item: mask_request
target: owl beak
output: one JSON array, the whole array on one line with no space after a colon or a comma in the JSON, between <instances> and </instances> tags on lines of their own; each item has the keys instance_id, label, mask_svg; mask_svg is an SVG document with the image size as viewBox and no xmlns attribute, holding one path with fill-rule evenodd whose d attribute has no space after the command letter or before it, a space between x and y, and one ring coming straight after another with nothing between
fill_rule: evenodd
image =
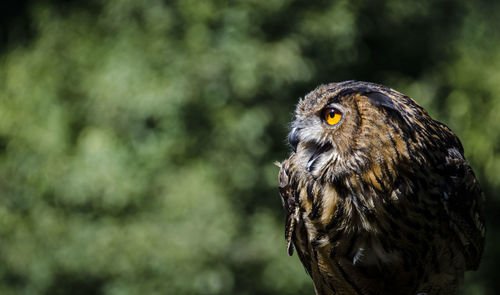
<instances>
[{"instance_id":1,"label":"owl beak","mask_svg":"<svg viewBox=\"0 0 500 295\"><path fill-rule=\"evenodd\" d=\"M298 131L296 127L292 129L289 135L289 143L293 151L296 152L297 148L297 146L300 140L298 135Z\"/></svg>"}]
</instances>

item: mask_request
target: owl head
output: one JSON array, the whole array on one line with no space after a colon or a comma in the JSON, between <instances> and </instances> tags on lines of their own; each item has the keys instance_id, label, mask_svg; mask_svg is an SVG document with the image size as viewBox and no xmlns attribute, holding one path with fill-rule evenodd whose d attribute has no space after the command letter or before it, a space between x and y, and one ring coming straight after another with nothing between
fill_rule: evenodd
<instances>
[{"instance_id":1,"label":"owl head","mask_svg":"<svg viewBox=\"0 0 500 295\"><path fill-rule=\"evenodd\" d=\"M333 83L320 86L300 100L296 109L289 136L289 142L294 153L294 165L303 168L304 173L308 173L315 177L323 177L336 178L347 174L358 173L375 165L381 169L387 169L391 166L402 165L423 161L426 155L418 156L417 150L429 148L427 143L434 134L434 125L439 124L430 118L424 109L417 104L414 100L396 91L380 85L372 83L355 81L346 81L339 83Z\"/></svg>"}]
</instances>

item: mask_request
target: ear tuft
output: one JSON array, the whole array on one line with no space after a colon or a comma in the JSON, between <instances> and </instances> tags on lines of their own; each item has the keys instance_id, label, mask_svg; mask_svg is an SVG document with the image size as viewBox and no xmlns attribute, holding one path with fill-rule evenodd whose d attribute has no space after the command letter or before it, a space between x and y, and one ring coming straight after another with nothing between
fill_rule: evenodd
<instances>
[{"instance_id":1,"label":"ear tuft","mask_svg":"<svg viewBox=\"0 0 500 295\"><path fill-rule=\"evenodd\" d=\"M376 91L368 91L361 94L366 96L373 105L379 106L385 109L388 115L395 119L399 121L404 125L401 126L405 126L408 124L402 115L406 112L400 107L394 103L393 99L386 95L380 92Z\"/></svg>"},{"instance_id":2,"label":"ear tuft","mask_svg":"<svg viewBox=\"0 0 500 295\"><path fill-rule=\"evenodd\" d=\"M379 106L395 111L399 111L399 110L395 104L394 104L392 99L386 95L382 93L378 92L366 92L368 93L363 93L370 101L372 103Z\"/></svg>"}]
</instances>

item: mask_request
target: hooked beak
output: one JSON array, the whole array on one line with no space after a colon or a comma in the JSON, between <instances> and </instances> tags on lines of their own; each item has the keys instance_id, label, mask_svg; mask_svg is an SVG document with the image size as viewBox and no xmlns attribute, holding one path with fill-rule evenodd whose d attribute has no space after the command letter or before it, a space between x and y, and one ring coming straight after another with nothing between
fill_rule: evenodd
<instances>
[{"instance_id":1,"label":"hooked beak","mask_svg":"<svg viewBox=\"0 0 500 295\"><path fill-rule=\"evenodd\" d=\"M297 148L297 146L300 140L298 135L298 131L296 127L292 129L289 135L289 143L293 151L296 152Z\"/></svg>"}]
</instances>

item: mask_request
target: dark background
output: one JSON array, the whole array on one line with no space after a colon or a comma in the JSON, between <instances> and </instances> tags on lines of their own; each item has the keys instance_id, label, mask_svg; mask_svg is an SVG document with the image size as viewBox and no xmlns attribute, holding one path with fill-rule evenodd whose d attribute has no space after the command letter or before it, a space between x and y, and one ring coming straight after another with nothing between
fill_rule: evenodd
<instances>
[{"instance_id":1,"label":"dark background","mask_svg":"<svg viewBox=\"0 0 500 295\"><path fill-rule=\"evenodd\" d=\"M479 272L467 273L464 294L498 294L499 232L500 148L500 9L498 1L404 1L392 0L314 1L299 0L201 1L188 0L168 1L7 1L1 3L0 21L0 294L313 294L312 284L296 257L287 257L283 235L284 219L277 190L277 168L272 164L287 157L286 130L298 98L322 83L352 79L382 83L417 99L434 117L450 126L463 141L467 157L482 184L487 200L487 247Z\"/></svg>"}]
</instances>

